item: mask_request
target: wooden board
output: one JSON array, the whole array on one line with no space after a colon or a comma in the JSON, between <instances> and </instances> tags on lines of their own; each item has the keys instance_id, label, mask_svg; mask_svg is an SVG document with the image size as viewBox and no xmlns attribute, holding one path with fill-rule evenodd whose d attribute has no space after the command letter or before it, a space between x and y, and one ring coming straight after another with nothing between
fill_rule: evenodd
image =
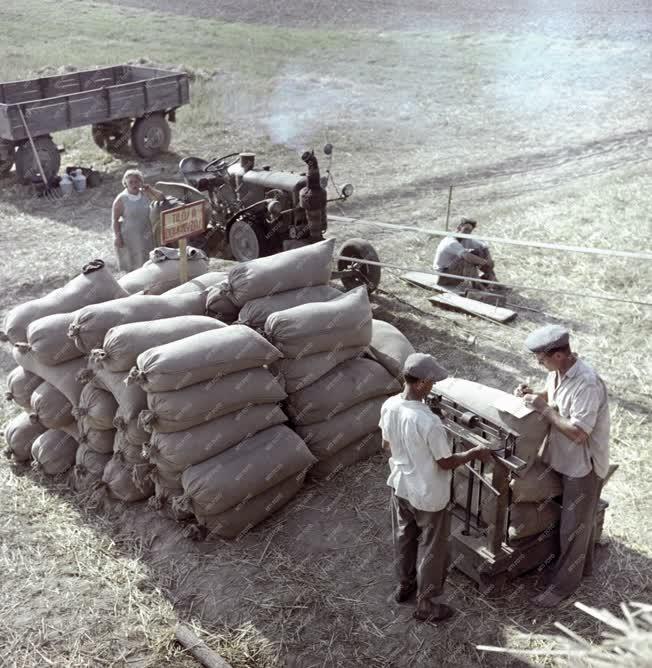
<instances>
[{"instance_id":1,"label":"wooden board","mask_svg":"<svg viewBox=\"0 0 652 668\"><path fill-rule=\"evenodd\" d=\"M505 323L515 318L517 313L507 308L495 306L464 297L454 290L437 284L436 276L420 272L409 272L402 275L401 279L416 286L438 291L440 295L428 298L430 302L443 308L449 308L485 318L501 323Z\"/></svg>"}]
</instances>

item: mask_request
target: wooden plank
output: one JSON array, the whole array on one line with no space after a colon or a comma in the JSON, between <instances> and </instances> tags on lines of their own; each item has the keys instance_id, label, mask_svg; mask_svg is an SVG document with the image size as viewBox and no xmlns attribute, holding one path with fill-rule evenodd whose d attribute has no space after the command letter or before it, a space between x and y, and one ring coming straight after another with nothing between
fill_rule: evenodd
<instances>
[{"instance_id":1,"label":"wooden plank","mask_svg":"<svg viewBox=\"0 0 652 668\"><path fill-rule=\"evenodd\" d=\"M211 649L201 640L196 635L190 626L180 622L175 629L175 635L178 642L184 647L206 668L231 668L231 665L224 660L221 656Z\"/></svg>"},{"instance_id":2,"label":"wooden plank","mask_svg":"<svg viewBox=\"0 0 652 668\"><path fill-rule=\"evenodd\" d=\"M441 292L446 292L451 291L445 287L437 284L437 277L431 274L420 272L409 272L400 276L401 279L416 286L434 290Z\"/></svg>"},{"instance_id":3,"label":"wooden plank","mask_svg":"<svg viewBox=\"0 0 652 668\"><path fill-rule=\"evenodd\" d=\"M429 298L429 301L434 304L445 308L449 308L462 311L470 314L479 316L500 323L505 323L515 318L517 314L516 312L505 308L494 306L463 297L453 293L448 292Z\"/></svg>"}]
</instances>

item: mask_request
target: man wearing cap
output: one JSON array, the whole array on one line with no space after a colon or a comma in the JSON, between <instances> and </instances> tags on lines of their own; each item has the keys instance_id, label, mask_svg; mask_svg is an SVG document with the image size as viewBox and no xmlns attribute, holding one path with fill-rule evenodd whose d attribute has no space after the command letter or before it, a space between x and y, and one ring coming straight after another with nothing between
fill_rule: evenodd
<instances>
[{"instance_id":1,"label":"man wearing cap","mask_svg":"<svg viewBox=\"0 0 652 668\"><path fill-rule=\"evenodd\" d=\"M526 339L526 348L537 356L537 361L549 371L544 392L535 392L525 384L518 385L514 393L524 398L525 403L540 413L551 424L543 460L562 477L562 510L559 529L560 547L558 558L546 580L547 589L532 601L543 607L553 607L576 590L582 577L591 573L593 560L595 516L602 483L608 472L610 419L606 386L592 367L571 351L568 330L558 325L547 325L532 332Z\"/></svg>"},{"instance_id":2,"label":"man wearing cap","mask_svg":"<svg viewBox=\"0 0 652 668\"><path fill-rule=\"evenodd\" d=\"M451 485L451 470L475 459L486 462L491 460L491 451L484 447L473 448L463 453L453 454L441 421L423 402L431 390L434 382L447 378L447 372L429 355L415 352L406 359L403 371L405 386L403 392L386 400L381 409L380 427L383 435L383 448L390 453L389 465L390 473L387 483L392 489L392 519L397 572L399 584L395 592L395 601L406 602L417 590L417 606L413 616L419 621L443 621L453 614L452 608L435 600L442 594L448 566L448 541L450 529L450 515L448 509ZM417 555L420 538L421 554Z\"/></svg>"},{"instance_id":3,"label":"man wearing cap","mask_svg":"<svg viewBox=\"0 0 652 668\"><path fill-rule=\"evenodd\" d=\"M452 236L447 236L442 239L437 248L433 264L433 268L438 272L471 278L475 277L491 281L498 281L494 272L494 263L487 244L478 240L467 238L459 238ZM477 224L475 220L463 217L455 230L463 234L472 234ZM437 284L444 286L454 286L460 284L465 278L451 278L447 276L437 276ZM492 287L488 284L481 283L477 285L481 289L487 289Z\"/></svg>"}]
</instances>

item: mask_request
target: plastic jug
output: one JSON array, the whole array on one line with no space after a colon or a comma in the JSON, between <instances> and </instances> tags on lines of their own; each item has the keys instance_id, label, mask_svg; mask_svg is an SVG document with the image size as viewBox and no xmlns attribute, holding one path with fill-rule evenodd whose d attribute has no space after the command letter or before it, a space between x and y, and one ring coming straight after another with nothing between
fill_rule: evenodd
<instances>
[{"instance_id":1,"label":"plastic jug","mask_svg":"<svg viewBox=\"0 0 652 668\"><path fill-rule=\"evenodd\" d=\"M81 169L77 169L72 177L72 181L74 189L78 192L85 191L86 187L86 178L83 173Z\"/></svg>"},{"instance_id":2,"label":"plastic jug","mask_svg":"<svg viewBox=\"0 0 652 668\"><path fill-rule=\"evenodd\" d=\"M73 182L67 173L65 172L61 178L59 186L63 195L66 196L70 195L73 191L74 187Z\"/></svg>"}]
</instances>

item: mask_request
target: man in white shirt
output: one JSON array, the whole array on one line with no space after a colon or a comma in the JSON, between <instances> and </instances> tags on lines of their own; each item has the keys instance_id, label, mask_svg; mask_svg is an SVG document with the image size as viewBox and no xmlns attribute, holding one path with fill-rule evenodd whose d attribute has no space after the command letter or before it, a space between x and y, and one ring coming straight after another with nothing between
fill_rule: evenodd
<instances>
[{"instance_id":1,"label":"man in white shirt","mask_svg":"<svg viewBox=\"0 0 652 668\"><path fill-rule=\"evenodd\" d=\"M435 271L447 274L471 278L476 277L481 279L493 281L497 280L494 271L494 263L487 244L478 240L466 238L457 238L453 236L447 236L442 239L437 248L433 264ZM457 231L463 234L472 234L477 225L477 221L462 217L457 227ZM437 276L437 284L444 286L454 286L460 284L465 278L452 278L445 276ZM488 284L479 283L478 288L487 289L492 287Z\"/></svg>"},{"instance_id":2,"label":"man in white shirt","mask_svg":"<svg viewBox=\"0 0 652 668\"><path fill-rule=\"evenodd\" d=\"M395 593L395 600L400 603L408 600L413 592L417 591L417 606L413 617L419 621L443 621L453 614L453 608L435 600L442 594L448 567L448 541L450 530L450 514L448 509L451 487L451 470L475 459L487 462L491 460L491 450L478 446L463 453L453 454L442 423L423 401L432 389L433 383L447 377L447 372L429 355L415 352L406 359L403 370L405 383L404 392L388 399L381 408L380 426L383 437L383 448L391 453L389 461L390 473L387 483L392 489L392 515L397 572L399 583ZM419 538L421 546L421 553L417 564Z\"/></svg>"},{"instance_id":3,"label":"man in white shirt","mask_svg":"<svg viewBox=\"0 0 652 668\"><path fill-rule=\"evenodd\" d=\"M568 330L557 325L548 325L532 332L526 339L526 348L536 355L539 363L549 371L545 390L538 393L521 383L514 393L524 398L525 403L539 412L551 424L543 460L562 477L562 512L560 520L560 551L556 562L547 580L547 589L533 600L535 604L545 607L553 607L576 590L583 576L591 573L593 560L595 516L602 483L608 472L610 419L606 386L594 369L571 351Z\"/></svg>"}]
</instances>

